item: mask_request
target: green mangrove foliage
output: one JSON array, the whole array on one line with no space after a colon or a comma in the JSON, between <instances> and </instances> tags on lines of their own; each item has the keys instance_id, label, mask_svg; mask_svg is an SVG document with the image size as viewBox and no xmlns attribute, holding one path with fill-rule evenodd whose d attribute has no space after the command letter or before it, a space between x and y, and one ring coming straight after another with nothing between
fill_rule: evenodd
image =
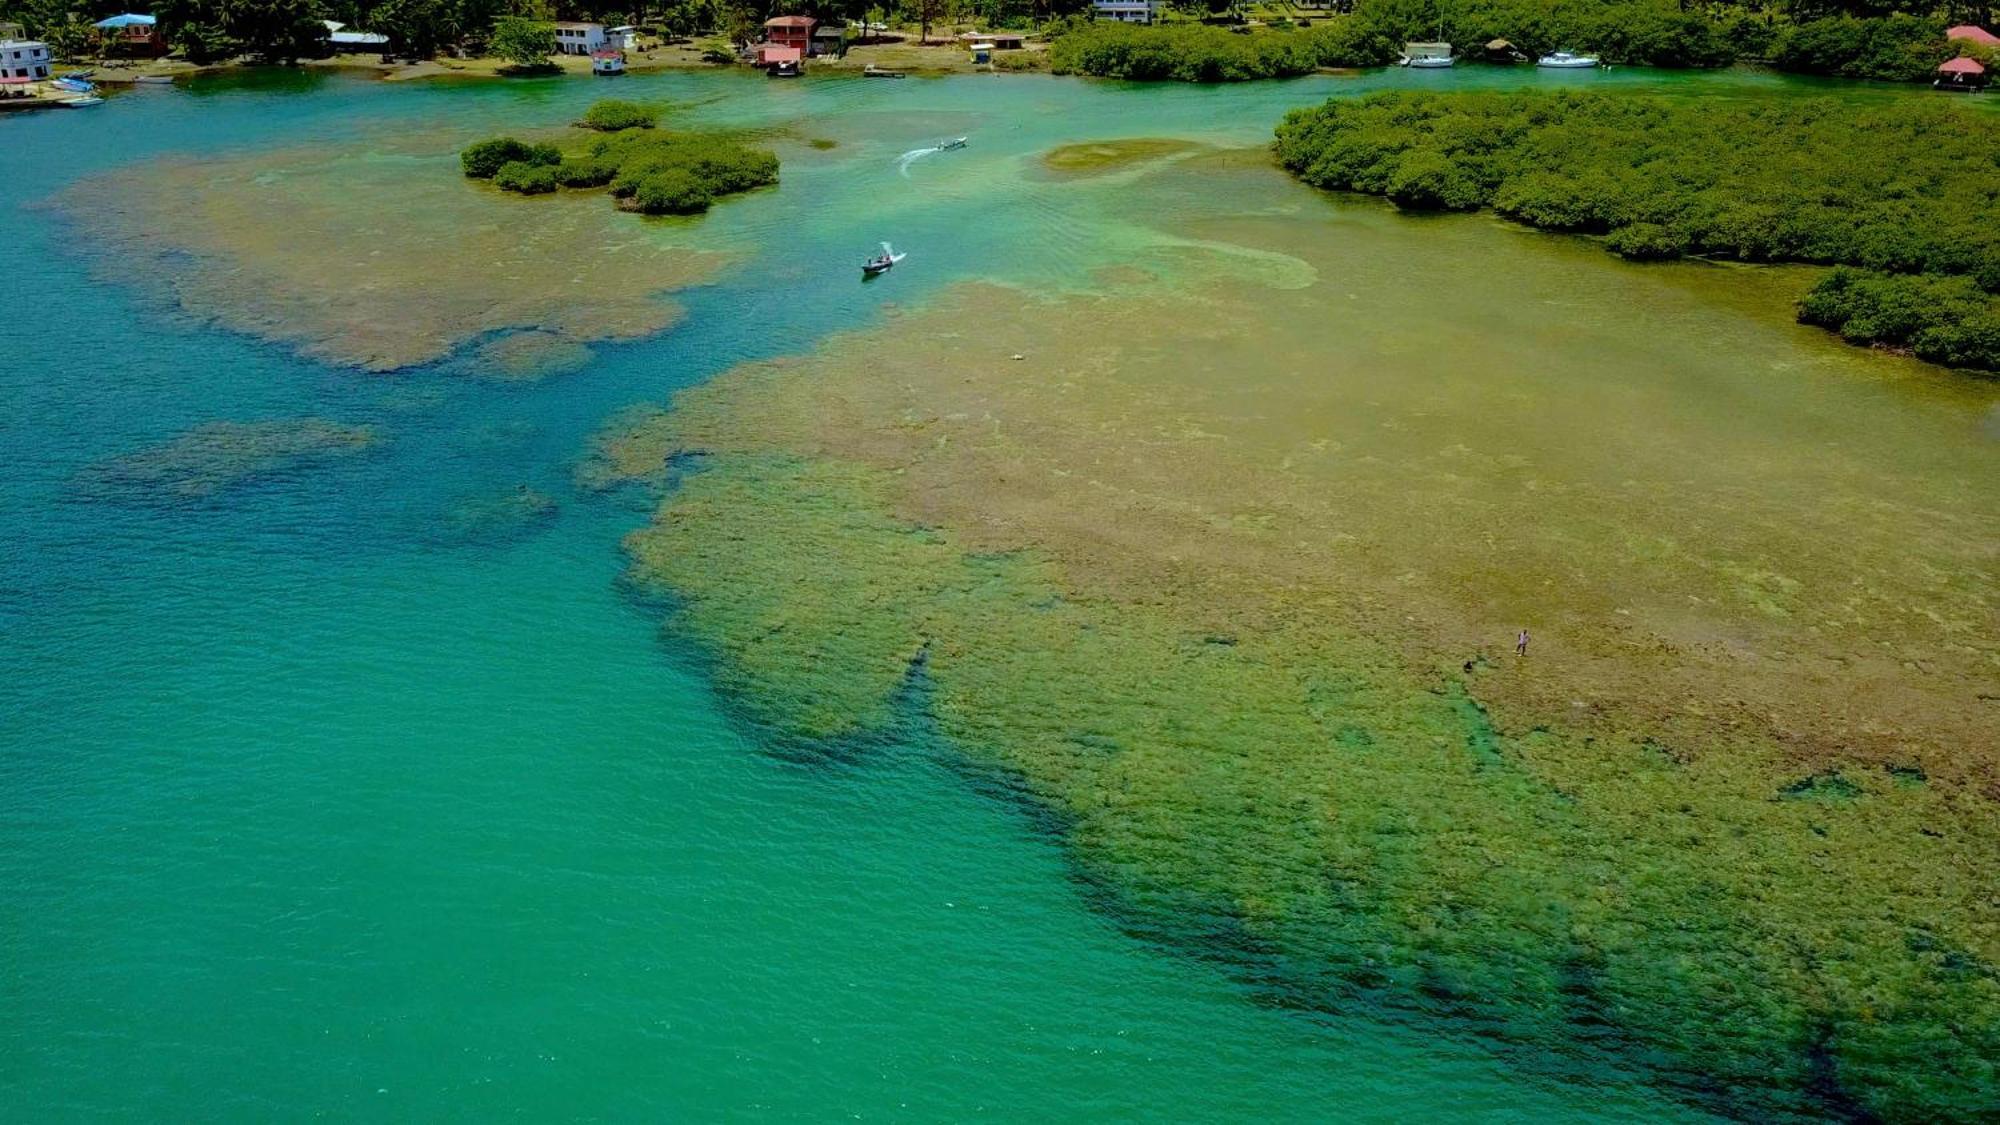
<instances>
[{"instance_id":1,"label":"green mangrove foliage","mask_svg":"<svg viewBox=\"0 0 2000 1125\"><path fill-rule=\"evenodd\" d=\"M603 99L594 103L577 123L580 127L606 132L616 132L632 128L650 129L656 126L661 111L660 106L617 99Z\"/></svg>"},{"instance_id":2,"label":"green mangrove foliage","mask_svg":"<svg viewBox=\"0 0 2000 1125\"><path fill-rule=\"evenodd\" d=\"M1895 81L1924 81L1932 78L1937 66L1958 52L1945 38L1945 21L1905 14L1874 18L1842 17L1818 20L1787 27L1777 37L1771 53L1772 63L1782 69L1807 74Z\"/></svg>"},{"instance_id":3,"label":"green mangrove foliage","mask_svg":"<svg viewBox=\"0 0 2000 1125\"><path fill-rule=\"evenodd\" d=\"M661 131L649 125L625 128L593 138L580 148L567 154L551 144L530 145L513 138L495 138L475 143L461 152L461 163L467 177L491 179L501 189L524 194L546 194L565 188L583 190L607 188L622 208L653 215L701 213L719 198L778 182L779 159L770 151L748 147L724 136ZM614 106L598 117L607 120L630 117L628 109L656 113L630 103L599 103L590 113Z\"/></svg>"},{"instance_id":4,"label":"green mangrove foliage","mask_svg":"<svg viewBox=\"0 0 2000 1125\"><path fill-rule=\"evenodd\" d=\"M531 144L509 137L500 137L478 142L464 149L460 155L462 169L467 177L479 179L494 179L508 164L553 165L561 162L562 154L556 146L549 144Z\"/></svg>"},{"instance_id":5,"label":"green mangrove foliage","mask_svg":"<svg viewBox=\"0 0 2000 1125\"><path fill-rule=\"evenodd\" d=\"M1835 270L1811 289L1800 303L1799 320L1833 330L1852 342L1908 348L1919 358L1938 364L2000 372L2000 302L1964 277L1886 275L1842 267Z\"/></svg>"},{"instance_id":6,"label":"green mangrove foliage","mask_svg":"<svg viewBox=\"0 0 2000 1125\"><path fill-rule=\"evenodd\" d=\"M1717 15L1670 0L1458 0L1441 6L1433 0L1364 0L1355 18L1392 42L1441 39L1468 47L1503 38L1530 56L1557 50L1589 51L1615 63L1676 67L1711 67L1727 65L1741 55L1761 54L1769 38L1768 25L1745 14Z\"/></svg>"},{"instance_id":7,"label":"green mangrove foliage","mask_svg":"<svg viewBox=\"0 0 2000 1125\"><path fill-rule=\"evenodd\" d=\"M1588 51L1613 63L1682 68L1721 67L1743 58L1767 58L1782 69L1811 74L1904 81L1929 80L1938 64L1957 53L1984 54L1977 48L1945 41L1943 19L1904 13L1824 16L1795 10L1784 22L1763 13L1662 0L1469 0L1440 7L1434 0L1364 0L1356 13L1299 30L1248 31L1189 24L1138 26L1114 22L1055 31L1049 57L1054 71L1125 79L1218 82L1300 75L1321 67L1382 65L1394 59L1397 45L1408 41L1441 39L1466 46L1502 39L1529 56L1556 50Z\"/></svg>"},{"instance_id":8,"label":"green mangrove foliage","mask_svg":"<svg viewBox=\"0 0 2000 1125\"><path fill-rule=\"evenodd\" d=\"M1313 29L1240 35L1220 28L1192 24L1138 25L1110 22L1087 25L1055 38L1048 53L1053 72L1139 80L1170 80L1192 82L1227 82L1308 74L1321 67L1381 66L1396 57L1393 43L1357 20L1339 20Z\"/></svg>"},{"instance_id":9,"label":"green mangrove foliage","mask_svg":"<svg viewBox=\"0 0 2000 1125\"><path fill-rule=\"evenodd\" d=\"M1644 94L1390 93L1293 112L1277 129L1276 154L1292 174L1317 187L1381 195L1412 210L1472 210L1485 207L1537 228L1607 235L1610 250L1638 260L1704 255L1758 262L1785 261L1856 266L1880 272L1965 278L1988 293L2000 292L2000 166L2000 131L1982 116L1945 104L1867 106L1822 99L1699 101ZM1940 320L1927 354L1979 354L1941 341L1960 338ZM1971 316L1974 304L1956 303L1940 316Z\"/></svg>"}]
</instances>

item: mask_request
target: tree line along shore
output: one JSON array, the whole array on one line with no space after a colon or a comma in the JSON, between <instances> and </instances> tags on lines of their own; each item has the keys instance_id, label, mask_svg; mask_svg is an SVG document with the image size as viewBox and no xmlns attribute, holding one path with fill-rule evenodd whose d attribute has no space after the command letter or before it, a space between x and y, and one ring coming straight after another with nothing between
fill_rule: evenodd
<instances>
[{"instance_id":1,"label":"tree line along shore","mask_svg":"<svg viewBox=\"0 0 2000 1125\"><path fill-rule=\"evenodd\" d=\"M1350 13L1271 0L1251 8L1239 0L1172 0L1152 26L1091 20L1091 0L670 0L633 6L578 0L162 0L152 5L160 44L191 63L205 65L233 59L284 64L331 55L328 21L385 36L387 54L406 61L446 57L508 63L516 71L545 71L555 50L551 21L574 18L633 25L671 52L671 63L730 63L773 14L808 14L828 23L876 29L910 28L922 43L937 25L1026 30L1047 45L1050 67L1059 72L1140 80L1226 81L1298 75L1326 67L1364 67L1390 63L1404 42L1431 40L1476 45L1503 39L1521 52L1584 51L1613 64L1713 68L1753 60L1798 73L1898 81L1927 80L1940 63L1960 53L1991 64L1993 44L1947 39L1951 25L1991 26L1991 0L1793 0L1785 5L1700 0L1352 0ZM0 0L0 23L16 23L67 59L108 55L114 48L92 24L118 7L115 0ZM1040 51L1002 60L1025 70L1040 64Z\"/></svg>"},{"instance_id":2,"label":"tree line along shore","mask_svg":"<svg viewBox=\"0 0 2000 1125\"><path fill-rule=\"evenodd\" d=\"M1488 209L1535 228L1603 236L1606 248L1631 260L1659 260L1689 256L1838 266L1801 301L1800 320L1833 329L1852 342L1903 348L1930 362L1988 372L2000 371L2000 211L2000 133L1986 117L1946 103L1861 104L1830 98L1689 99L1643 93L1393 93L1332 101L1290 114L1276 131L1277 159L1298 178L1316 187L1379 195L1416 212Z\"/></svg>"}]
</instances>

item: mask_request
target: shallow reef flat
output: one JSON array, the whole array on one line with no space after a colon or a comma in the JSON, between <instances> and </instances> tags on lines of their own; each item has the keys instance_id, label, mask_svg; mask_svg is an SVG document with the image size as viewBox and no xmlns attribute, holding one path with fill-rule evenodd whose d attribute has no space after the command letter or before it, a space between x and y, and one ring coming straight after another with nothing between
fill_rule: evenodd
<instances>
[{"instance_id":1,"label":"shallow reef flat","mask_svg":"<svg viewBox=\"0 0 2000 1125\"><path fill-rule=\"evenodd\" d=\"M971 283L800 358L746 366L614 426L589 466L592 483L661 477L669 457L700 455L628 546L635 579L672 595L676 626L715 648L723 681L751 718L794 743L834 743L891 723L912 687L967 762L1001 771L1059 825L1079 871L1130 924L1217 953L1306 1007L1363 1002L1445 1016L1540 1058L1635 1066L1698 1102L1743 1114L1975 1120L2000 1103L2000 739L1995 738L1996 449L1976 390L1906 360L1846 350L1786 321L1800 274L1619 265L1585 246L1470 218L1412 222L1374 208L1319 207L1239 161L1167 161L1146 190L1167 201L1205 191L1244 217L1187 218L1139 264L1105 262L1099 291L1045 295ZM1458 268L1413 271L1412 254Z\"/></svg>"},{"instance_id":2,"label":"shallow reef flat","mask_svg":"<svg viewBox=\"0 0 2000 1125\"><path fill-rule=\"evenodd\" d=\"M465 370L515 380L578 366L581 345L593 340L634 338L668 328L680 313L667 294L711 277L720 256L677 244L661 229L609 211L601 200L571 195L526 199L468 184L458 172L455 148L467 138L456 135L262 151L213 159L168 159L137 165L76 185L57 200L89 236L87 245L99 272L161 292L189 313L241 332L285 343L314 358L379 372L432 362L478 342ZM359 200L393 201L393 205L356 205Z\"/></svg>"},{"instance_id":3,"label":"shallow reef flat","mask_svg":"<svg viewBox=\"0 0 2000 1125\"><path fill-rule=\"evenodd\" d=\"M170 440L94 464L79 475L78 484L92 494L125 499L180 500L206 498L238 484L300 470L321 462L360 454L380 445L384 438L376 428L309 418L245 422L219 421L202 424Z\"/></svg>"}]
</instances>

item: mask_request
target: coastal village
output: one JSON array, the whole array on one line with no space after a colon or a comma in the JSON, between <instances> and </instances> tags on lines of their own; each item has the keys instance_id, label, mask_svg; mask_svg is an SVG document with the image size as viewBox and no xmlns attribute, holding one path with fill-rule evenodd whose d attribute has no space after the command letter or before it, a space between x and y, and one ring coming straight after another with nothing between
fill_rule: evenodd
<instances>
[{"instance_id":1,"label":"coastal village","mask_svg":"<svg viewBox=\"0 0 2000 1125\"><path fill-rule=\"evenodd\" d=\"M366 68L392 79L450 76L568 74L607 77L677 67L746 66L778 78L795 77L814 69L888 79L914 74L1048 69L1049 30L965 18L958 8L933 25L922 8L916 23L854 18L780 10L763 19L701 31L667 21L537 20L503 16L490 28L423 45L389 31L324 18L293 34L297 55L281 60L308 66ZM37 38L19 21L0 21L0 109L83 108L98 105L110 89L161 83L245 62L271 61L254 52L221 55L183 42L152 12L120 12L85 22L72 19L59 34ZM1446 69L1463 62L1504 65L1526 63L1553 69L1589 69L1616 62L1575 44L1531 55L1505 38L1495 38L1469 46L1430 40L1405 41L1390 62L1415 69ZM1944 29L1945 56L1926 77L1936 89L1953 92L1979 92L1989 87L2000 38L1977 23L1959 23ZM1304 0L1233 16L1231 30L1244 35L1314 26L1352 16L1353 0ZM1163 0L1085 0L1070 17L1118 27L1188 26Z\"/></svg>"},{"instance_id":2,"label":"coastal village","mask_svg":"<svg viewBox=\"0 0 2000 1125\"><path fill-rule=\"evenodd\" d=\"M811 66L881 77L994 69L1041 69L1044 41L1032 31L1008 27L971 28L960 18L948 29L782 12L735 32L734 40L719 33L679 34L659 23L501 18L494 27L419 51L386 32L327 18L308 31L308 49L295 58L268 60L249 53L223 58L179 45L154 12L124 12L65 26L69 34L39 39L17 21L0 21L0 110L94 106L109 89L168 82L248 62L281 61L303 65L370 69L393 79L439 76L582 74L603 77L678 67L748 66L778 77L798 76ZM1146 25L1162 20L1162 0L1089 0L1082 13L1107 22ZM530 46L501 45L502 24Z\"/></svg>"}]
</instances>

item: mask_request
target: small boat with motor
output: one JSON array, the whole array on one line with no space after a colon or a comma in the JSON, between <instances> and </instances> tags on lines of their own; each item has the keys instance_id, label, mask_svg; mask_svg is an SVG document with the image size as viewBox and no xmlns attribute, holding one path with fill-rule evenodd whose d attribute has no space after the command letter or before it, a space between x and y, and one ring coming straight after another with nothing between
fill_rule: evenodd
<instances>
[{"instance_id":1,"label":"small boat with motor","mask_svg":"<svg viewBox=\"0 0 2000 1125\"><path fill-rule=\"evenodd\" d=\"M1536 65L1540 68L1557 69L1589 69L1598 67L1601 63L1597 56L1577 55L1562 51L1557 51L1539 58Z\"/></svg>"},{"instance_id":2,"label":"small boat with motor","mask_svg":"<svg viewBox=\"0 0 2000 1125\"><path fill-rule=\"evenodd\" d=\"M1455 60L1450 56L1424 56L1409 58L1405 65L1412 69L1441 69L1453 67Z\"/></svg>"},{"instance_id":3,"label":"small boat with motor","mask_svg":"<svg viewBox=\"0 0 2000 1125\"><path fill-rule=\"evenodd\" d=\"M938 152L967 148L968 138L964 137L945 140L936 146Z\"/></svg>"},{"instance_id":4,"label":"small boat with motor","mask_svg":"<svg viewBox=\"0 0 2000 1125\"><path fill-rule=\"evenodd\" d=\"M902 260L906 255L894 251L889 242L881 243L882 253L866 260L861 268L865 277L874 277L886 272Z\"/></svg>"},{"instance_id":5,"label":"small boat with motor","mask_svg":"<svg viewBox=\"0 0 2000 1125\"><path fill-rule=\"evenodd\" d=\"M95 92L97 88L94 84L81 78L66 75L53 80L50 85L59 90L71 93L82 94L90 94Z\"/></svg>"},{"instance_id":6,"label":"small boat with motor","mask_svg":"<svg viewBox=\"0 0 2000 1125\"><path fill-rule=\"evenodd\" d=\"M75 108L85 108L103 104L104 98L93 94L87 94L60 100L57 104L64 107Z\"/></svg>"}]
</instances>

